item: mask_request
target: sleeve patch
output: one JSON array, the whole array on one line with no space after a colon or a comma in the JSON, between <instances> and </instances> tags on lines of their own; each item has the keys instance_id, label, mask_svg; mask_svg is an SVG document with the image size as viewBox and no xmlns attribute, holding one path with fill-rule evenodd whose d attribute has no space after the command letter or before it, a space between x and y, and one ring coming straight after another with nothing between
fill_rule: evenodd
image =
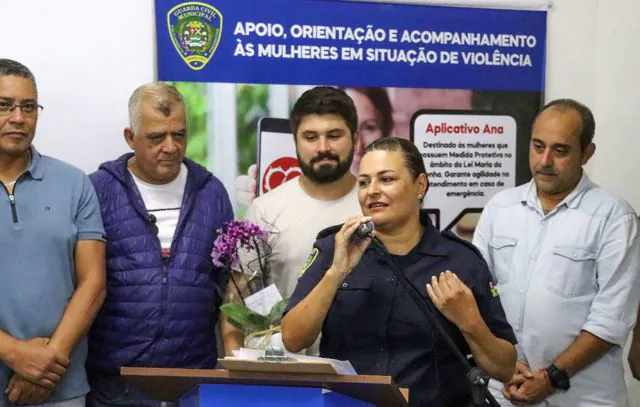
<instances>
[{"instance_id":1,"label":"sleeve patch","mask_svg":"<svg viewBox=\"0 0 640 407\"><path fill-rule=\"evenodd\" d=\"M492 281L490 281L489 284L490 294L491 292L492 297L494 297L494 298L499 296L498 288L496 287Z\"/></svg>"},{"instance_id":2,"label":"sleeve patch","mask_svg":"<svg viewBox=\"0 0 640 407\"><path fill-rule=\"evenodd\" d=\"M315 247L313 249L307 258L305 263L300 272L299 274L300 278L306 271L315 261L319 253L319 249Z\"/></svg>"}]
</instances>

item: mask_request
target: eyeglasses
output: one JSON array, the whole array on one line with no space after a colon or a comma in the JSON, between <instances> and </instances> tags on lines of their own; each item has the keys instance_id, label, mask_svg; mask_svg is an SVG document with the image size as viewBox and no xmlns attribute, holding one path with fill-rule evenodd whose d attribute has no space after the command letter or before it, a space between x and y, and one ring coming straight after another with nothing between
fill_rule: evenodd
<instances>
[{"instance_id":1,"label":"eyeglasses","mask_svg":"<svg viewBox=\"0 0 640 407\"><path fill-rule=\"evenodd\" d=\"M6 102L8 101L0 101L0 116L6 116L11 115L16 108L20 108L24 115L32 117L36 115L43 110L43 106L40 105L34 102L26 102L21 104Z\"/></svg>"}]
</instances>

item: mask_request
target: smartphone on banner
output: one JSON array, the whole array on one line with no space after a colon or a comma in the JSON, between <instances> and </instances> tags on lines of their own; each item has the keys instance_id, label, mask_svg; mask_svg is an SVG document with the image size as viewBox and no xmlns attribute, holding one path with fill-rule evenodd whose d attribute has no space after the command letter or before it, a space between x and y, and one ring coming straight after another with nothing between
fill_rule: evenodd
<instances>
[{"instance_id":1,"label":"smartphone on banner","mask_svg":"<svg viewBox=\"0 0 640 407\"><path fill-rule=\"evenodd\" d=\"M466 208L448 224L444 230L450 230L458 236L468 241L472 241L475 230L483 210L483 208Z\"/></svg>"},{"instance_id":2,"label":"smartphone on banner","mask_svg":"<svg viewBox=\"0 0 640 407\"><path fill-rule=\"evenodd\" d=\"M256 197L274 189L285 182L302 175L297 158L294 138L290 126L289 120L280 118L263 117L258 121L257 130L257 162L258 172Z\"/></svg>"}]
</instances>

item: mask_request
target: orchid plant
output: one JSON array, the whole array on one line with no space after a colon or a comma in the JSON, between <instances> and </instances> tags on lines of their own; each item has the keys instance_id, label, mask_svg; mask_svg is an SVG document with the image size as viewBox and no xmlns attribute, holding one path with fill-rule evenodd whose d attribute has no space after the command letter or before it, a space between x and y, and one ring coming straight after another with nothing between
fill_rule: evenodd
<instances>
[{"instance_id":1,"label":"orchid plant","mask_svg":"<svg viewBox=\"0 0 640 407\"><path fill-rule=\"evenodd\" d=\"M286 299L278 301L265 316L249 308L244 300L266 287L269 279L269 269L268 258L271 253L271 248L268 242L269 232L263 230L256 224L246 220L240 221L236 220L225 223L214 243L211 256L213 264L228 271L235 294L232 299L238 298L240 303L231 301L222 305L221 309L230 323L243 331L248 339L256 337L263 337L267 343L273 333L280 332L280 322L287 303Z\"/></svg>"}]
</instances>

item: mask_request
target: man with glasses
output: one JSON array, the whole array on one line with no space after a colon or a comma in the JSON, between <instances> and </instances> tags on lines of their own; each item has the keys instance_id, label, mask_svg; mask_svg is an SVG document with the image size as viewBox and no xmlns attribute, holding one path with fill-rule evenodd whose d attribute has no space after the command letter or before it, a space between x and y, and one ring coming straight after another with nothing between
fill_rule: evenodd
<instances>
[{"instance_id":1,"label":"man with glasses","mask_svg":"<svg viewBox=\"0 0 640 407\"><path fill-rule=\"evenodd\" d=\"M204 168L185 157L188 135L185 103L177 88L164 83L157 82L143 85L134 91L129 102L130 127L124 129L124 139L133 151L103 165L91 177L100 202L107 238L107 297L91 331L88 368L91 391L88 398L88 406L146 405L162 405L145 397L118 374L121 366L213 368L217 360L215 328L220 304L228 279L224 270L214 268L210 256L218 229L233 218L233 211L226 191L220 181Z\"/></svg>"},{"instance_id":2,"label":"man with glasses","mask_svg":"<svg viewBox=\"0 0 640 407\"><path fill-rule=\"evenodd\" d=\"M104 298L105 293L104 234L98 201L88 177L81 171L65 163L40 154L32 144L40 110L35 79L29 68L13 60L0 58L0 407L11 404L65 407L85 406L85 395L89 390L84 366L87 353L86 334Z\"/></svg>"}]
</instances>

